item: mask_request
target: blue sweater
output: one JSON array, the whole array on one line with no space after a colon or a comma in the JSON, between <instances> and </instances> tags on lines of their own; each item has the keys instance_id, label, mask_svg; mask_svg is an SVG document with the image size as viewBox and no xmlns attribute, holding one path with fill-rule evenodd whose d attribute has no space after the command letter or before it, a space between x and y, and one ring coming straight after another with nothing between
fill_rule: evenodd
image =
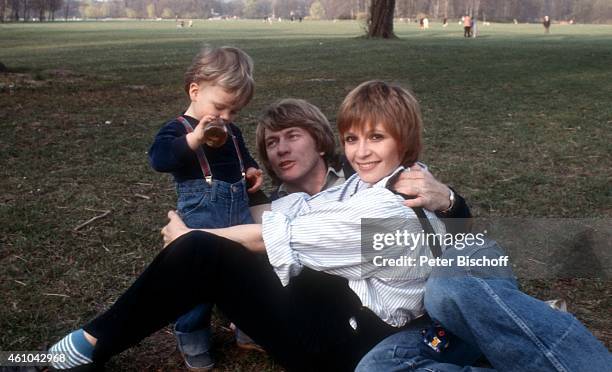
<instances>
[{"instance_id":1,"label":"blue sweater","mask_svg":"<svg viewBox=\"0 0 612 372\"><path fill-rule=\"evenodd\" d=\"M183 126L176 118L165 124L157 134L148 154L151 166L157 171L171 173L177 183L187 180L198 179L203 179L203 174L195 152L189 148L186 138L187 132ZM229 135L226 143L219 148L213 148L203 145L204 152L208 161L213 178L219 180L230 183L234 183L240 180L242 176L240 170L239 159L235 150L234 144ZM250 167L259 168L257 163L250 154L246 146L240 129L234 124L230 123L231 130L237 139L239 148L243 158L245 170ZM195 129L198 124L198 120L189 116L183 115Z\"/></svg>"}]
</instances>

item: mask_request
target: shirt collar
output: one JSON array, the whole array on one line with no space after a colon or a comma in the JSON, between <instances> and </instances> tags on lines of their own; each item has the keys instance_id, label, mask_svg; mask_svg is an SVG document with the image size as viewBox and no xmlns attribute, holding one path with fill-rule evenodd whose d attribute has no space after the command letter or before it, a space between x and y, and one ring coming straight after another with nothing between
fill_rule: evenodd
<instances>
[{"instance_id":1,"label":"shirt collar","mask_svg":"<svg viewBox=\"0 0 612 372\"><path fill-rule=\"evenodd\" d=\"M330 166L327 170L326 176L325 177L325 181L322 190L325 190L329 188L337 185L344 182L345 178L344 173L342 169L337 170ZM277 191L278 197L283 197L291 194L287 191L287 187L285 183L281 183Z\"/></svg>"},{"instance_id":2,"label":"shirt collar","mask_svg":"<svg viewBox=\"0 0 612 372\"><path fill-rule=\"evenodd\" d=\"M400 166L394 170L391 174L385 177L379 181L375 183L372 187L374 187L379 188L377 187L387 188L387 185L390 179L395 176L402 171L405 170L404 166Z\"/></svg>"},{"instance_id":3,"label":"shirt collar","mask_svg":"<svg viewBox=\"0 0 612 372\"><path fill-rule=\"evenodd\" d=\"M400 165L399 167L394 170L391 174L386 177L385 177L373 185L372 187L380 187L387 188L387 185L390 179L395 176L399 176L398 173L403 171L407 169L405 167ZM420 162L416 162L419 166L425 170L428 170L428 168L425 164ZM410 170L409 168L408 171Z\"/></svg>"}]
</instances>

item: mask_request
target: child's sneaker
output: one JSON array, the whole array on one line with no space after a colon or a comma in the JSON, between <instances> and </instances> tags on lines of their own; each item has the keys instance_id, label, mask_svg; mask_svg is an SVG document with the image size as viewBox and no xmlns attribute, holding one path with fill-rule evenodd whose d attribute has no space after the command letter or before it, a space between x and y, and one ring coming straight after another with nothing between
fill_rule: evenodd
<instances>
[{"instance_id":1,"label":"child's sneaker","mask_svg":"<svg viewBox=\"0 0 612 372\"><path fill-rule=\"evenodd\" d=\"M184 359L187 368L192 371L206 371L211 370L214 366L214 360L210 352L210 344L211 332L210 328L206 328L206 329L188 333L181 332L174 330L178 347Z\"/></svg>"}]
</instances>

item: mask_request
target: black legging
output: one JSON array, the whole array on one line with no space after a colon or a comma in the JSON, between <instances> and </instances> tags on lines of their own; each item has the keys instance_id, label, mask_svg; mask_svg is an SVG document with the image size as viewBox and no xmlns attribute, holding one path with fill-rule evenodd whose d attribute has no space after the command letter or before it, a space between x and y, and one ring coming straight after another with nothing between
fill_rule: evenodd
<instances>
[{"instance_id":1,"label":"black legging","mask_svg":"<svg viewBox=\"0 0 612 372\"><path fill-rule=\"evenodd\" d=\"M134 283L116 302L110 309L83 328L98 339L93 361L102 363L166 325L199 303L215 303L227 317L265 349L286 368L293 370L352 370L367 351L385 337L397 331L361 305L359 298L349 287L346 279L306 269L284 288L264 255L256 254L237 243L208 233L193 232L183 236L164 249ZM358 326L356 331L349 324L350 317L355 317Z\"/></svg>"}]
</instances>

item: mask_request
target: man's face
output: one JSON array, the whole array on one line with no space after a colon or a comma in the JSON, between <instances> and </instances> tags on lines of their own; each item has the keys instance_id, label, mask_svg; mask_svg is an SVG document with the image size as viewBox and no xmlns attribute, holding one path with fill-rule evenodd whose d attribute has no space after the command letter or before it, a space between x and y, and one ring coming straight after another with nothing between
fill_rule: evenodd
<instances>
[{"instance_id":1,"label":"man's face","mask_svg":"<svg viewBox=\"0 0 612 372\"><path fill-rule=\"evenodd\" d=\"M281 181L289 185L299 188L301 185L306 184L307 178L313 176L312 172L318 169L326 170L325 163L321 154L317 150L317 146L313 137L304 129L297 127L291 127L278 131L271 131L266 128L264 136L267 154L272 170Z\"/></svg>"}]
</instances>

